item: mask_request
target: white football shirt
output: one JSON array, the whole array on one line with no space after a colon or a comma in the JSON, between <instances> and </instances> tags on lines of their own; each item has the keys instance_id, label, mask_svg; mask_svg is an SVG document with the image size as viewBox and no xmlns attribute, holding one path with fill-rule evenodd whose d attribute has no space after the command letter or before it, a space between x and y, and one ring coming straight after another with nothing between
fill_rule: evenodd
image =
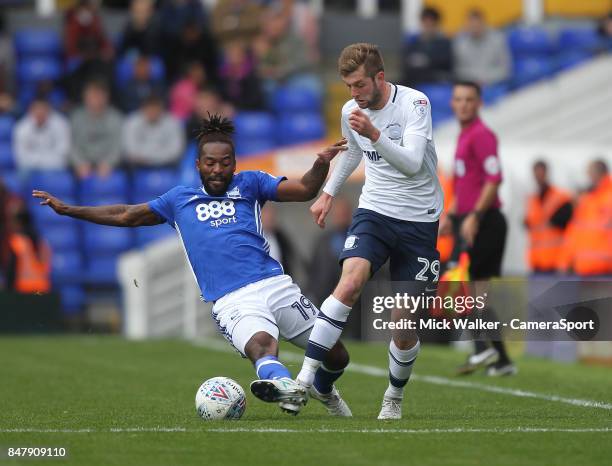
<instances>
[{"instance_id":1,"label":"white football shirt","mask_svg":"<svg viewBox=\"0 0 612 466\"><path fill-rule=\"evenodd\" d=\"M369 139L352 130L348 122L348 118L354 109L359 108L356 102L352 99L343 106L341 122L343 135L348 140L348 151L340 157L349 158L344 162L340 159L339 164L344 165L343 169L336 168L324 189L327 193L335 196L346 179L357 166L361 158L365 156L365 181L359 201L359 208L368 209L390 217L408 221L431 222L438 220L443 208L443 192L437 176L437 160L432 131L431 108L428 98L422 92L408 87L391 84L391 92L386 105L381 110L361 109L370 119L372 124L396 144L402 145L405 136L416 135L424 137L427 141L422 164L418 172L410 176L403 174L383 159L377 152Z\"/></svg>"}]
</instances>

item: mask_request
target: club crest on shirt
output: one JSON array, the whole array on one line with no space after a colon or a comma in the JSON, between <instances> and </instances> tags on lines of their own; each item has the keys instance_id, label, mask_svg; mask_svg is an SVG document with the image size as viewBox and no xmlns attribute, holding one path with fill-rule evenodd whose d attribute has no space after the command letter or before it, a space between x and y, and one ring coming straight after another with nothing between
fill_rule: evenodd
<instances>
[{"instance_id":1,"label":"club crest on shirt","mask_svg":"<svg viewBox=\"0 0 612 466\"><path fill-rule=\"evenodd\" d=\"M237 185L234 188L226 193L228 198L239 198L240 196L240 191Z\"/></svg>"},{"instance_id":2,"label":"club crest on shirt","mask_svg":"<svg viewBox=\"0 0 612 466\"><path fill-rule=\"evenodd\" d=\"M385 131L389 139L396 141L396 140L400 140L402 136L401 125L397 123L390 123L385 127Z\"/></svg>"},{"instance_id":3,"label":"club crest on shirt","mask_svg":"<svg viewBox=\"0 0 612 466\"><path fill-rule=\"evenodd\" d=\"M355 249L357 246L357 242L358 244L359 237L355 235L351 235L347 237L345 241L343 250L348 250Z\"/></svg>"},{"instance_id":4,"label":"club crest on shirt","mask_svg":"<svg viewBox=\"0 0 612 466\"><path fill-rule=\"evenodd\" d=\"M413 101L414 109L417 114L421 116L425 115L427 111L427 107L428 103L427 100L423 99L418 99Z\"/></svg>"}]
</instances>

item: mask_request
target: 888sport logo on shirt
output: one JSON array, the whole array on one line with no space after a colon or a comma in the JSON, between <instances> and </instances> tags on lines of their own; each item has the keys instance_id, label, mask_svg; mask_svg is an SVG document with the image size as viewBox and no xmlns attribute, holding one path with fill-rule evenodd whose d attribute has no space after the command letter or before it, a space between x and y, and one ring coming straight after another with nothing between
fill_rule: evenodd
<instances>
[{"instance_id":1,"label":"888sport logo on shirt","mask_svg":"<svg viewBox=\"0 0 612 466\"><path fill-rule=\"evenodd\" d=\"M210 221L210 226L217 228L222 225L238 222L235 215L236 211L234 201L230 200L216 201L217 200L206 203L200 203L195 208L198 220L203 222Z\"/></svg>"}]
</instances>

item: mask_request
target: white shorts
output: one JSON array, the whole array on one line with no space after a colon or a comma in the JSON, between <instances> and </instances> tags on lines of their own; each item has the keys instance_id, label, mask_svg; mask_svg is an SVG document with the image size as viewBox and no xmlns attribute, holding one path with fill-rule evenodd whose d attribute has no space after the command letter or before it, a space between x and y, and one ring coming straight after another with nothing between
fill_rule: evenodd
<instances>
[{"instance_id":1,"label":"white shorts","mask_svg":"<svg viewBox=\"0 0 612 466\"><path fill-rule=\"evenodd\" d=\"M319 310L302 294L300 289L288 275L279 275L252 283L227 294L215 302L211 314L220 332L241 354L245 357L245 346L255 333L265 332L278 340L279 336L286 340L294 339L302 334L309 334Z\"/></svg>"}]
</instances>

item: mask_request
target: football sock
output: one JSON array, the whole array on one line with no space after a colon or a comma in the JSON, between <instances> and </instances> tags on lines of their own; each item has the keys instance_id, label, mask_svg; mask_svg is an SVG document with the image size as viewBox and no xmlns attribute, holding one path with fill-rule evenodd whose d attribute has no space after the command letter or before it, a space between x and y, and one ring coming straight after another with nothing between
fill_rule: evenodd
<instances>
[{"instance_id":1,"label":"football sock","mask_svg":"<svg viewBox=\"0 0 612 466\"><path fill-rule=\"evenodd\" d=\"M486 342L481 340L474 340L475 354L481 353L481 352L485 351L488 347Z\"/></svg>"},{"instance_id":2,"label":"football sock","mask_svg":"<svg viewBox=\"0 0 612 466\"><path fill-rule=\"evenodd\" d=\"M308 387L312 385L316 372L329 351L335 344L338 340L347 321L351 308L338 300L331 294L323 303L312 330L309 339L302 368L297 378L302 384Z\"/></svg>"},{"instance_id":3,"label":"football sock","mask_svg":"<svg viewBox=\"0 0 612 466\"><path fill-rule=\"evenodd\" d=\"M399 349L391 339L389 347L389 385L385 393L386 397L398 398L402 399L404 388L410 377L413 365L420 349L420 342L417 341L416 345L409 349L405 350Z\"/></svg>"},{"instance_id":4,"label":"football sock","mask_svg":"<svg viewBox=\"0 0 612 466\"><path fill-rule=\"evenodd\" d=\"M285 377L291 378L291 374L287 368L280 362L276 356L268 355L257 360L254 364L258 378L267 380Z\"/></svg>"},{"instance_id":5,"label":"football sock","mask_svg":"<svg viewBox=\"0 0 612 466\"><path fill-rule=\"evenodd\" d=\"M506 364L510 362L510 360L506 351L505 346L503 341L491 341L493 348L495 348L499 355L498 362Z\"/></svg>"},{"instance_id":6,"label":"football sock","mask_svg":"<svg viewBox=\"0 0 612 466\"><path fill-rule=\"evenodd\" d=\"M333 370L326 368L323 363L318 369L315 374L313 385L319 393L325 394L329 394L332 390L334 382L343 374L344 370L345 369Z\"/></svg>"}]
</instances>

